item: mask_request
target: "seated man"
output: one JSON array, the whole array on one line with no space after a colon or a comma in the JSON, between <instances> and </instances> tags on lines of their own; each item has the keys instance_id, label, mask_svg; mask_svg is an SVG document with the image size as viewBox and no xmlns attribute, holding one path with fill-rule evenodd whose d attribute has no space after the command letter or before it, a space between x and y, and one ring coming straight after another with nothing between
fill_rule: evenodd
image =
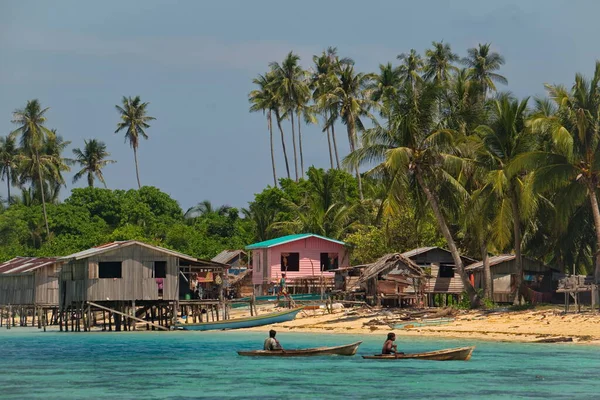
<instances>
[{"instance_id":1,"label":"seated man","mask_svg":"<svg viewBox=\"0 0 600 400\"><path fill-rule=\"evenodd\" d=\"M397 349L397 345L393 343L396 339L396 337L394 333L388 333L387 338L387 339L384 344L382 350L382 354L386 355L387 354L405 354L402 352L398 352Z\"/></svg>"},{"instance_id":2,"label":"seated man","mask_svg":"<svg viewBox=\"0 0 600 400\"><path fill-rule=\"evenodd\" d=\"M264 343L264 350L268 351L283 350L280 344L276 338L275 339L276 334L276 330L270 330L269 333L269 338L266 339Z\"/></svg>"}]
</instances>

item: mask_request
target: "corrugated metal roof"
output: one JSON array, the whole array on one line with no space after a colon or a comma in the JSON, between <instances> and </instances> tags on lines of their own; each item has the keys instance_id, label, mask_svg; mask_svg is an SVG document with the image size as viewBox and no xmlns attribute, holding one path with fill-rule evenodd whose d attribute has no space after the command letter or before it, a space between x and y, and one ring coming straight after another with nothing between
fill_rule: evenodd
<instances>
[{"instance_id":1,"label":"corrugated metal roof","mask_svg":"<svg viewBox=\"0 0 600 400\"><path fill-rule=\"evenodd\" d=\"M343 245L345 245L344 242L333 239L310 233L305 233L303 234L299 234L289 235L265 241L253 244L246 246L247 250L264 248L268 248L307 238L314 237L328 241Z\"/></svg>"},{"instance_id":2,"label":"corrugated metal roof","mask_svg":"<svg viewBox=\"0 0 600 400\"><path fill-rule=\"evenodd\" d=\"M242 250L223 250L223 251L211 259L213 261L225 264L227 264L235 257L241 254L245 255L246 253Z\"/></svg>"},{"instance_id":3,"label":"corrugated metal roof","mask_svg":"<svg viewBox=\"0 0 600 400\"><path fill-rule=\"evenodd\" d=\"M491 266L493 266L502 263L502 262L511 261L515 259L515 255L508 254L504 254L504 255L493 256L488 258L489 264ZM472 270L479 269L483 267L483 261L481 261L471 264L464 269L466 270Z\"/></svg>"},{"instance_id":4,"label":"corrugated metal roof","mask_svg":"<svg viewBox=\"0 0 600 400\"><path fill-rule=\"evenodd\" d=\"M422 247L418 248L402 253L403 257L411 258L424 253L437 249L450 253L450 251L440 247L434 246L432 247ZM461 254L461 259L463 259L463 263L464 263L466 259L467 262L475 262L476 260L472 258L462 255Z\"/></svg>"},{"instance_id":5,"label":"corrugated metal roof","mask_svg":"<svg viewBox=\"0 0 600 400\"><path fill-rule=\"evenodd\" d=\"M60 261L56 258L28 257L16 257L1 264L0 265L0 274L10 274L27 273L46 266L55 264Z\"/></svg>"},{"instance_id":6,"label":"corrugated metal roof","mask_svg":"<svg viewBox=\"0 0 600 400\"><path fill-rule=\"evenodd\" d=\"M422 247L418 248L402 253L402 256L410 258L420 254L422 254L437 248L437 247L433 246L435 247Z\"/></svg>"},{"instance_id":7,"label":"corrugated metal roof","mask_svg":"<svg viewBox=\"0 0 600 400\"><path fill-rule=\"evenodd\" d=\"M117 241L105 244L79 252L63 257L61 257L61 260L78 260L87 258L118 249L123 247L127 247L135 244L158 251L178 257L186 260L195 262L200 261L207 261L205 260L198 260L197 258L181 253L157 246L150 245L145 243L133 240L128 241Z\"/></svg>"}]
</instances>

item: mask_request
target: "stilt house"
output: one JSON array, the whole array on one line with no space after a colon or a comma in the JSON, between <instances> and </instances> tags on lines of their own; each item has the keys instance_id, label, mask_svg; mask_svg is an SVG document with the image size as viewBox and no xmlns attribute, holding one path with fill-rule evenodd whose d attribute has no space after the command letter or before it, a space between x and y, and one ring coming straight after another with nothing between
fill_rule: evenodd
<instances>
[{"instance_id":1,"label":"stilt house","mask_svg":"<svg viewBox=\"0 0 600 400\"><path fill-rule=\"evenodd\" d=\"M297 290L318 292L323 284L333 288L334 269L349 265L348 253L344 242L310 233L285 236L249 245L245 249L253 251L251 256L253 272L252 277L257 293L265 293L281 278L282 273L286 273L287 283L293 293Z\"/></svg>"},{"instance_id":2,"label":"stilt house","mask_svg":"<svg viewBox=\"0 0 600 400\"><path fill-rule=\"evenodd\" d=\"M553 273L560 272L543 263L528 257L522 256L523 272L523 281L527 289L527 293L522 293L532 302L551 302L553 295L556 291L558 282L553 280ZM512 302L516 288L516 255L506 254L490 257L488 259L490 266L492 281L493 300L498 303L503 303ZM473 281L475 289L480 289L484 288L483 262L478 262L470 265L465 268L466 272L473 275Z\"/></svg>"}]
</instances>

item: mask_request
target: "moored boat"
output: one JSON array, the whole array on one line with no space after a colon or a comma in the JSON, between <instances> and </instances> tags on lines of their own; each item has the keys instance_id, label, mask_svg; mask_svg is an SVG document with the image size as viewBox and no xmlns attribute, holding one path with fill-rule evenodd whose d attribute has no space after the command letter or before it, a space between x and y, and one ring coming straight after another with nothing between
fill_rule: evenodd
<instances>
[{"instance_id":1,"label":"moored boat","mask_svg":"<svg viewBox=\"0 0 600 400\"><path fill-rule=\"evenodd\" d=\"M271 313L252 317L232 319L212 322L189 324L181 323L173 325L175 329L203 331L212 330L223 330L247 328L273 324L277 323L290 321L294 319L299 312L304 308L302 307L292 309L281 312Z\"/></svg>"},{"instance_id":2,"label":"moored boat","mask_svg":"<svg viewBox=\"0 0 600 400\"><path fill-rule=\"evenodd\" d=\"M266 350L246 351L236 351L241 356L256 356L279 357L300 357L313 356L330 355L351 356L355 354L362 341L361 341L350 344L341 346L329 347L322 347L303 349L280 350L270 351Z\"/></svg>"},{"instance_id":3,"label":"moored boat","mask_svg":"<svg viewBox=\"0 0 600 400\"><path fill-rule=\"evenodd\" d=\"M475 346L455 348L428 352L407 354L400 354L396 355L392 354L386 355L381 354L370 356L361 356L365 359L388 360L400 360L411 359L424 360L447 361L457 360L466 361L470 359Z\"/></svg>"}]
</instances>

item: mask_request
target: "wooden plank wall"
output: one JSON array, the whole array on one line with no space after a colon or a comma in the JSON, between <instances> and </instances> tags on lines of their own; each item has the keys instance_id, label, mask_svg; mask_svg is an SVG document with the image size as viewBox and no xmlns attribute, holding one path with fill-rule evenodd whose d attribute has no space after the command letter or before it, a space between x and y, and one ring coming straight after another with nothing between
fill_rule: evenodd
<instances>
[{"instance_id":1,"label":"wooden plank wall","mask_svg":"<svg viewBox=\"0 0 600 400\"><path fill-rule=\"evenodd\" d=\"M0 304L5 305L9 304L14 305L24 305L33 304L35 295L34 286L35 278L33 273L28 273L26 274L4 274L0 275Z\"/></svg>"},{"instance_id":2,"label":"wooden plank wall","mask_svg":"<svg viewBox=\"0 0 600 400\"><path fill-rule=\"evenodd\" d=\"M53 305L58 305L59 298L58 293L58 279L61 267L60 263L58 263L35 270L35 284L36 288L35 293L35 300L36 304Z\"/></svg>"},{"instance_id":3,"label":"wooden plank wall","mask_svg":"<svg viewBox=\"0 0 600 400\"><path fill-rule=\"evenodd\" d=\"M431 276L433 277L426 282L425 293L462 293L464 289L462 282L459 275L455 272L454 277L450 278L445 278L439 277L439 264L431 264Z\"/></svg>"},{"instance_id":4,"label":"wooden plank wall","mask_svg":"<svg viewBox=\"0 0 600 400\"><path fill-rule=\"evenodd\" d=\"M87 300L93 301L159 300L158 285L153 270L153 261L166 261L166 277L163 281L163 300L178 300L178 281L179 267L177 257L141 246L131 245L82 260L69 263L61 275L61 283L66 284L66 302ZM99 262L122 262L122 278L99 278L98 268Z\"/></svg>"}]
</instances>

